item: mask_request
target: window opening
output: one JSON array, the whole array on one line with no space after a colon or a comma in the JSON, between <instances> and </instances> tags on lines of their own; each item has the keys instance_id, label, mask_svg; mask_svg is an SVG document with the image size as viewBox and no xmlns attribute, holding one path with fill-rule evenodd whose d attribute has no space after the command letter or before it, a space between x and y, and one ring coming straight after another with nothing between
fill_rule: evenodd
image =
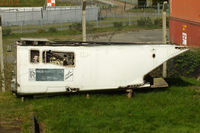
<instances>
[{"instance_id":1,"label":"window opening","mask_svg":"<svg viewBox=\"0 0 200 133\"><path fill-rule=\"evenodd\" d=\"M31 60L30 58L31 63L39 63L39 50L31 50L30 52L31 54L30 56Z\"/></svg>"},{"instance_id":2,"label":"window opening","mask_svg":"<svg viewBox=\"0 0 200 133\"><path fill-rule=\"evenodd\" d=\"M64 66L74 66L74 58L75 60L74 55L74 53L72 52L62 52L54 51L48 50L50 51L44 51L43 54L43 63L48 63Z\"/></svg>"}]
</instances>

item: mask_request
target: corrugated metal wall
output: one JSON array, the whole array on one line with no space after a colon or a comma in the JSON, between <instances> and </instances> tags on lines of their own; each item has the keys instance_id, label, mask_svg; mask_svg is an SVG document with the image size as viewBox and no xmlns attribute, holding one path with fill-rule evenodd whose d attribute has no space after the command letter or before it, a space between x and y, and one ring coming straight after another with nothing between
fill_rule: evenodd
<instances>
[{"instance_id":1,"label":"corrugated metal wall","mask_svg":"<svg viewBox=\"0 0 200 133\"><path fill-rule=\"evenodd\" d=\"M200 47L200 6L200 0L170 0L170 42L173 43L180 45L182 45L194 47Z\"/></svg>"},{"instance_id":2,"label":"corrugated metal wall","mask_svg":"<svg viewBox=\"0 0 200 133\"><path fill-rule=\"evenodd\" d=\"M42 7L28 8L1 8L0 10L0 14L2 17L3 24L4 26L15 25L31 25L50 24L56 23L73 22L81 22L81 10L82 10L80 6L74 6L72 7L63 7L49 8L43 9ZM87 7L86 13L86 17L87 21L94 21L98 19L98 9L99 8L91 6L93 7Z\"/></svg>"},{"instance_id":3,"label":"corrugated metal wall","mask_svg":"<svg viewBox=\"0 0 200 133\"><path fill-rule=\"evenodd\" d=\"M170 11L171 15L169 16L173 17L191 21L198 22L200 23L200 0L171 0L170 3Z\"/></svg>"}]
</instances>

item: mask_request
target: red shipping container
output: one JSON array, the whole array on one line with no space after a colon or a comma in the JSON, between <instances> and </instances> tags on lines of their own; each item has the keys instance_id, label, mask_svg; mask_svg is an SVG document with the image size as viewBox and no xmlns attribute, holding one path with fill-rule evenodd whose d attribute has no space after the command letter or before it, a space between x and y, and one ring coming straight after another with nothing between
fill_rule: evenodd
<instances>
[{"instance_id":1,"label":"red shipping container","mask_svg":"<svg viewBox=\"0 0 200 133\"><path fill-rule=\"evenodd\" d=\"M170 42L173 43L180 45L182 45L194 47L200 47L200 0L170 0Z\"/></svg>"},{"instance_id":2,"label":"red shipping container","mask_svg":"<svg viewBox=\"0 0 200 133\"><path fill-rule=\"evenodd\" d=\"M200 45L200 25L199 23L195 23L182 20L171 18L170 19L170 42L173 43L180 45L195 47L199 47Z\"/></svg>"},{"instance_id":3,"label":"red shipping container","mask_svg":"<svg viewBox=\"0 0 200 133\"><path fill-rule=\"evenodd\" d=\"M182 19L191 21L198 22L200 23L200 0L170 0L170 16L173 17Z\"/></svg>"}]
</instances>

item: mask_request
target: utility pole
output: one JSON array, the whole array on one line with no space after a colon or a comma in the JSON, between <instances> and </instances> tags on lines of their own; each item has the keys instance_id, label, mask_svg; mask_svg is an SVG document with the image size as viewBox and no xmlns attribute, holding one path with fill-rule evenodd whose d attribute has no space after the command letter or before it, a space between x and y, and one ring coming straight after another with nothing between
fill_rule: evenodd
<instances>
[{"instance_id":1,"label":"utility pole","mask_svg":"<svg viewBox=\"0 0 200 133\"><path fill-rule=\"evenodd\" d=\"M2 88L2 92L5 92L5 82L4 67L4 61L3 52L3 48L2 33L2 26L1 15L0 18L0 56L1 70L1 76Z\"/></svg>"},{"instance_id":2,"label":"utility pole","mask_svg":"<svg viewBox=\"0 0 200 133\"><path fill-rule=\"evenodd\" d=\"M168 43L167 42L167 33L166 18L166 13L167 7L167 3L166 0L163 4L162 18L163 22L162 20L162 25L163 29L162 27L163 31L163 39L162 39L164 44ZM164 62L163 67L163 73L162 74L165 79L167 76L167 62L168 61Z\"/></svg>"},{"instance_id":3,"label":"utility pole","mask_svg":"<svg viewBox=\"0 0 200 133\"><path fill-rule=\"evenodd\" d=\"M86 14L86 10L85 12L86 8L86 0L82 0L82 30L83 42L86 42L86 15L85 17Z\"/></svg>"}]
</instances>

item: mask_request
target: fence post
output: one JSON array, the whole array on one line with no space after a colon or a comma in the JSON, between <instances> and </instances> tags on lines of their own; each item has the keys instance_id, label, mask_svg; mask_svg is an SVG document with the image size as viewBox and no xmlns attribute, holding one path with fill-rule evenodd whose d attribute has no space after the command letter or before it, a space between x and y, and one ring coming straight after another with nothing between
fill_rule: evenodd
<instances>
[{"instance_id":1,"label":"fence post","mask_svg":"<svg viewBox=\"0 0 200 133\"><path fill-rule=\"evenodd\" d=\"M21 34L23 32L22 29L22 22L21 25Z\"/></svg>"},{"instance_id":2,"label":"fence post","mask_svg":"<svg viewBox=\"0 0 200 133\"><path fill-rule=\"evenodd\" d=\"M157 3L157 13L159 17L160 15L160 3Z\"/></svg>"},{"instance_id":3,"label":"fence post","mask_svg":"<svg viewBox=\"0 0 200 133\"><path fill-rule=\"evenodd\" d=\"M5 92L5 82L4 67L4 60L3 51L3 47L2 32L2 26L1 15L0 18L0 56L1 70L1 74L2 88L2 92Z\"/></svg>"},{"instance_id":4,"label":"fence post","mask_svg":"<svg viewBox=\"0 0 200 133\"><path fill-rule=\"evenodd\" d=\"M129 19L129 26L131 26L131 18L130 13L128 13Z\"/></svg>"},{"instance_id":5,"label":"fence post","mask_svg":"<svg viewBox=\"0 0 200 133\"><path fill-rule=\"evenodd\" d=\"M99 28L99 20L98 19L100 18L97 18L96 25L97 28Z\"/></svg>"},{"instance_id":6,"label":"fence post","mask_svg":"<svg viewBox=\"0 0 200 133\"><path fill-rule=\"evenodd\" d=\"M85 12L86 8L86 0L83 0L82 7L82 30L83 42L86 42L86 15L85 17L86 10Z\"/></svg>"},{"instance_id":7,"label":"fence post","mask_svg":"<svg viewBox=\"0 0 200 133\"><path fill-rule=\"evenodd\" d=\"M166 14L167 2L164 2L163 5L162 18L163 16L163 29L162 27L163 31L163 43L166 44L167 42L167 34L166 29L167 31L166 24ZM166 78L167 76L167 60L163 65L163 77Z\"/></svg>"}]
</instances>

